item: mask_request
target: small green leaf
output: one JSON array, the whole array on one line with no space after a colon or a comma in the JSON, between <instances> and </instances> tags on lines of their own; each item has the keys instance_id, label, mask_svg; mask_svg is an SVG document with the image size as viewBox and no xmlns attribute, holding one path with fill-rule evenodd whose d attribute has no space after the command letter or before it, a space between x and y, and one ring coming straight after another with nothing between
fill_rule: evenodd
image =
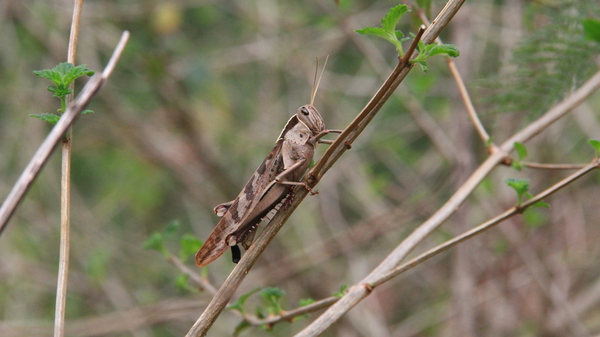
<instances>
[{"instance_id":1,"label":"small green leaf","mask_svg":"<svg viewBox=\"0 0 600 337\"><path fill-rule=\"evenodd\" d=\"M408 7L405 5L399 5L390 9L390 10L382 20L382 27L367 27L363 29L355 30L359 33L365 35L372 35L377 36L393 44L396 48L401 57L403 53L401 42L405 40L404 38L399 41L404 35L401 31L396 31L395 28L401 17L409 11Z\"/></svg>"},{"instance_id":2,"label":"small green leaf","mask_svg":"<svg viewBox=\"0 0 600 337\"><path fill-rule=\"evenodd\" d=\"M240 335L243 331L252 326L248 321L244 320L243 320L235 328L233 336L236 337Z\"/></svg>"},{"instance_id":3,"label":"small green leaf","mask_svg":"<svg viewBox=\"0 0 600 337\"><path fill-rule=\"evenodd\" d=\"M600 21L593 19L584 19L582 21L585 37L587 39L592 40L598 42L600 42Z\"/></svg>"},{"instance_id":4,"label":"small green leaf","mask_svg":"<svg viewBox=\"0 0 600 337\"><path fill-rule=\"evenodd\" d=\"M364 35L370 35L377 36L384 39L389 41L389 36L382 27L367 27L365 28L356 30L357 33Z\"/></svg>"},{"instance_id":5,"label":"small green leaf","mask_svg":"<svg viewBox=\"0 0 600 337\"><path fill-rule=\"evenodd\" d=\"M83 110L81 113L82 115L94 113L94 112L93 110L85 109L87 110Z\"/></svg>"},{"instance_id":6,"label":"small green leaf","mask_svg":"<svg viewBox=\"0 0 600 337\"><path fill-rule=\"evenodd\" d=\"M419 65L423 71L424 72L428 72L429 69L428 66L427 62L423 61L416 61L418 62L413 62Z\"/></svg>"},{"instance_id":7,"label":"small green leaf","mask_svg":"<svg viewBox=\"0 0 600 337\"><path fill-rule=\"evenodd\" d=\"M505 182L516 191L518 199L517 203L517 207L520 207L522 203L523 197L524 196L528 193L529 187L529 179L520 179L522 180L517 179L509 178L511 179L506 179Z\"/></svg>"},{"instance_id":8,"label":"small green leaf","mask_svg":"<svg viewBox=\"0 0 600 337\"><path fill-rule=\"evenodd\" d=\"M549 204L542 201L538 201L527 208L527 210L529 210L537 208L550 208L550 206Z\"/></svg>"},{"instance_id":9,"label":"small green leaf","mask_svg":"<svg viewBox=\"0 0 600 337\"><path fill-rule=\"evenodd\" d=\"M527 150L523 144L518 142L514 142L514 147L517 152L519 159L521 160L528 156L528 154Z\"/></svg>"},{"instance_id":10,"label":"small green leaf","mask_svg":"<svg viewBox=\"0 0 600 337\"><path fill-rule=\"evenodd\" d=\"M170 236L175 234L177 232L181 225L179 220L172 220L166 227L164 231L164 233L166 236Z\"/></svg>"},{"instance_id":11,"label":"small green leaf","mask_svg":"<svg viewBox=\"0 0 600 337\"><path fill-rule=\"evenodd\" d=\"M44 113L42 114L31 114L28 116L35 118L37 118L44 121L54 125L56 125L60 118L60 116L52 113Z\"/></svg>"},{"instance_id":12,"label":"small green leaf","mask_svg":"<svg viewBox=\"0 0 600 337\"><path fill-rule=\"evenodd\" d=\"M266 299L268 304L267 306L267 310L270 314L275 315L279 315L283 310L279 302L281 298L285 295L284 291L278 288L274 287L268 287L261 290L261 295Z\"/></svg>"},{"instance_id":13,"label":"small green leaf","mask_svg":"<svg viewBox=\"0 0 600 337\"><path fill-rule=\"evenodd\" d=\"M401 17L409 11L408 6L404 5L397 5L389 10L387 14L382 20L382 27L386 32L390 34L395 35L395 28L397 24Z\"/></svg>"},{"instance_id":14,"label":"small green leaf","mask_svg":"<svg viewBox=\"0 0 600 337\"><path fill-rule=\"evenodd\" d=\"M186 261L190 257L194 255L202 246L202 242L192 234L184 234L181 238L180 243L180 247L179 256L182 261Z\"/></svg>"},{"instance_id":15,"label":"small green leaf","mask_svg":"<svg viewBox=\"0 0 600 337\"><path fill-rule=\"evenodd\" d=\"M47 69L32 71L36 75L45 78L53 82L56 86L50 86L46 89L53 92L55 97L63 98L73 91L68 88L74 79L86 75L90 76L94 75L94 72L86 68L86 65L82 65L74 66L70 63L63 62L51 69Z\"/></svg>"},{"instance_id":16,"label":"small green leaf","mask_svg":"<svg viewBox=\"0 0 600 337\"><path fill-rule=\"evenodd\" d=\"M459 50L453 45L451 44L446 44L436 45L434 44L432 48L429 51L429 57L431 57L437 55L446 55L454 58L459 56L460 54Z\"/></svg>"},{"instance_id":17,"label":"small green leaf","mask_svg":"<svg viewBox=\"0 0 600 337\"><path fill-rule=\"evenodd\" d=\"M341 286L339 291L338 292L334 292L332 295L339 298L343 297L345 292L347 288L347 284L346 286L345 284Z\"/></svg>"},{"instance_id":18,"label":"small green leaf","mask_svg":"<svg viewBox=\"0 0 600 337\"><path fill-rule=\"evenodd\" d=\"M299 302L299 306L306 306L315 303L315 300L311 298L306 298L308 299L301 299Z\"/></svg>"},{"instance_id":19,"label":"small green leaf","mask_svg":"<svg viewBox=\"0 0 600 337\"><path fill-rule=\"evenodd\" d=\"M188 288L188 280L189 276L186 274L182 274L176 278L175 283L177 288L183 293L187 292Z\"/></svg>"},{"instance_id":20,"label":"small green leaf","mask_svg":"<svg viewBox=\"0 0 600 337\"><path fill-rule=\"evenodd\" d=\"M588 140L588 143L594 148L596 157L600 157L600 141L596 140Z\"/></svg>"},{"instance_id":21,"label":"small green leaf","mask_svg":"<svg viewBox=\"0 0 600 337\"><path fill-rule=\"evenodd\" d=\"M157 250L167 258L170 255L164 245L164 241L163 236L162 234L158 232L154 232L146 242L145 242L143 246L145 249L152 250Z\"/></svg>"},{"instance_id":22,"label":"small green leaf","mask_svg":"<svg viewBox=\"0 0 600 337\"><path fill-rule=\"evenodd\" d=\"M260 290L261 290L261 288L257 288L247 293L242 295L232 304L227 307L228 309L232 310L236 310L243 314L245 313L243 306L249 297Z\"/></svg>"}]
</instances>

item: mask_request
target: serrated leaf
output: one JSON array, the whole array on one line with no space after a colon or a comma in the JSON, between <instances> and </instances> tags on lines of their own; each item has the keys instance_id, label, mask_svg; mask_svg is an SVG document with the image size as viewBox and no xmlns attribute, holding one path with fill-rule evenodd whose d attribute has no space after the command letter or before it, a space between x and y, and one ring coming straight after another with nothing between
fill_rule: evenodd
<instances>
[{"instance_id":1,"label":"serrated leaf","mask_svg":"<svg viewBox=\"0 0 600 337\"><path fill-rule=\"evenodd\" d=\"M261 290L261 295L266 299L268 304L266 309L270 314L274 315L278 315L282 312L282 308L279 302L281 298L285 295L284 291L278 288L274 287L268 287Z\"/></svg>"},{"instance_id":2,"label":"serrated leaf","mask_svg":"<svg viewBox=\"0 0 600 337\"><path fill-rule=\"evenodd\" d=\"M581 21L583 26L585 37L586 39L591 40L598 42L600 42L600 21L593 19L585 19Z\"/></svg>"},{"instance_id":3,"label":"serrated leaf","mask_svg":"<svg viewBox=\"0 0 600 337\"><path fill-rule=\"evenodd\" d=\"M588 143L593 147L595 151L596 157L599 157L600 155L600 141L596 140L588 140Z\"/></svg>"},{"instance_id":4,"label":"serrated leaf","mask_svg":"<svg viewBox=\"0 0 600 337\"><path fill-rule=\"evenodd\" d=\"M53 69L44 69L42 70L34 70L33 73L38 76L41 77L45 78L51 81L57 85L61 83L62 77L62 75L58 72Z\"/></svg>"},{"instance_id":5,"label":"serrated leaf","mask_svg":"<svg viewBox=\"0 0 600 337\"><path fill-rule=\"evenodd\" d=\"M408 6L404 5L398 5L391 8L387 14L382 20L382 28L388 33L394 36L396 36L395 32L395 28L397 24L401 17L409 11Z\"/></svg>"},{"instance_id":6,"label":"serrated leaf","mask_svg":"<svg viewBox=\"0 0 600 337\"><path fill-rule=\"evenodd\" d=\"M527 157L528 155L528 154L527 150L523 144L519 142L515 142L514 145L514 147L517 153L520 160L521 160Z\"/></svg>"},{"instance_id":7,"label":"serrated leaf","mask_svg":"<svg viewBox=\"0 0 600 337\"><path fill-rule=\"evenodd\" d=\"M184 261L195 254L202 246L202 242L192 234L184 234L181 238L180 243L180 247L179 256L182 261Z\"/></svg>"},{"instance_id":8,"label":"serrated leaf","mask_svg":"<svg viewBox=\"0 0 600 337\"><path fill-rule=\"evenodd\" d=\"M91 76L95 73L94 72L86 68L86 65L82 65L74 66L70 63L63 62L51 69L47 69L32 71L36 75L48 79L53 82L56 86L51 86L46 89L54 93L55 97L63 98L72 92L72 90L68 89L72 81L79 77L86 75Z\"/></svg>"},{"instance_id":9,"label":"serrated leaf","mask_svg":"<svg viewBox=\"0 0 600 337\"><path fill-rule=\"evenodd\" d=\"M56 125L60 118L60 116L52 113L44 113L42 114L31 114L28 116L35 118L37 118L44 121L54 125Z\"/></svg>"},{"instance_id":10,"label":"serrated leaf","mask_svg":"<svg viewBox=\"0 0 600 337\"><path fill-rule=\"evenodd\" d=\"M403 39L405 40L409 38L405 38L405 36L403 32L399 30L396 30L395 33L396 38L399 40Z\"/></svg>"},{"instance_id":11,"label":"serrated leaf","mask_svg":"<svg viewBox=\"0 0 600 337\"><path fill-rule=\"evenodd\" d=\"M428 57L431 57L437 55L446 55L450 57L458 57L460 54L459 50L453 45L451 44L443 44L441 45L433 45L429 52Z\"/></svg>"},{"instance_id":12,"label":"serrated leaf","mask_svg":"<svg viewBox=\"0 0 600 337\"><path fill-rule=\"evenodd\" d=\"M371 35L379 37L391 42L389 34L382 28L380 27L367 27L365 28L356 30L357 33L364 35Z\"/></svg>"},{"instance_id":13,"label":"serrated leaf","mask_svg":"<svg viewBox=\"0 0 600 337\"><path fill-rule=\"evenodd\" d=\"M81 113L82 115L94 113L94 112L93 110L85 109L87 110L83 110Z\"/></svg>"}]
</instances>

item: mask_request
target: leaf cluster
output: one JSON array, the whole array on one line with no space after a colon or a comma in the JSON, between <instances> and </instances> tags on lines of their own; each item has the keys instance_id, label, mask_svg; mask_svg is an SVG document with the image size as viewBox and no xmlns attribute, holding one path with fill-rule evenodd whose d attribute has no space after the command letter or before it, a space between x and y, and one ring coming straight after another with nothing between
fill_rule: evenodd
<instances>
[{"instance_id":1,"label":"leaf cluster","mask_svg":"<svg viewBox=\"0 0 600 337\"><path fill-rule=\"evenodd\" d=\"M397 24L404 14L410 11L407 5L398 5L391 8L387 14L382 20L381 27L368 27L356 30L359 34L377 36L393 44L395 47L400 57L404 56L402 42L410 39L401 31L396 29ZM451 57L459 57L459 50L454 45L448 44L440 44L434 43L425 45L423 41L419 41L417 48L418 55L411 61L411 63L420 65L423 71L428 72L428 66L426 60L436 55L445 55ZM415 35L411 33L411 36L415 39Z\"/></svg>"},{"instance_id":2,"label":"leaf cluster","mask_svg":"<svg viewBox=\"0 0 600 337\"><path fill-rule=\"evenodd\" d=\"M74 92L69 87L74 80L82 76L94 76L94 71L90 70L84 65L75 66L71 63L63 62L51 69L36 70L32 72L38 76L49 80L55 85L48 86L47 90L53 93L53 97L58 97L61 101L61 108L58 110L59 114L50 113L34 114L28 115L31 117L37 118L55 125L60 118L60 114L66 109L66 96ZM82 114L92 113L94 111L88 110L83 110Z\"/></svg>"}]
</instances>

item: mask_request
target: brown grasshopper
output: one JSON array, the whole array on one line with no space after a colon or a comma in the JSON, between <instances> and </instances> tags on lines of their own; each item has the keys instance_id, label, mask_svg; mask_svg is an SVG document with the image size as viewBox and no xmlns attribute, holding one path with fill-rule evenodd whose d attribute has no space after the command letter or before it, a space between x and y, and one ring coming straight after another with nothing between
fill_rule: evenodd
<instances>
[{"instance_id":1,"label":"brown grasshopper","mask_svg":"<svg viewBox=\"0 0 600 337\"><path fill-rule=\"evenodd\" d=\"M317 194L305 182L299 182L313 159L316 143L329 143L333 142L319 139L330 132L341 132L337 130L326 130L322 118L317 109L312 106L318 85L315 74L315 83L311 97L311 103L300 107L295 115L290 118L277 140L275 146L255 172L235 200L218 205L213 209L221 219L196 255L196 266L201 267L206 266L224 253L231 246L233 257L233 262L237 263L241 256L238 244L248 249L252 243L256 229L263 218L283 200L290 192L292 187L299 185L308 189L313 194Z\"/></svg>"}]
</instances>

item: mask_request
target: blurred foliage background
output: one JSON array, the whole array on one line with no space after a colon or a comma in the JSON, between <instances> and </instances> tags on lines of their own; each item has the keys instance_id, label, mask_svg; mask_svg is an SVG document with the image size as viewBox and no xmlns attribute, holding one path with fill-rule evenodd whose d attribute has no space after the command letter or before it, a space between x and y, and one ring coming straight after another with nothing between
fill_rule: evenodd
<instances>
[{"instance_id":1,"label":"blurred foliage background","mask_svg":"<svg viewBox=\"0 0 600 337\"><path fill-rule=\"evenodd\" d=\"M202 311L211 296L176 285L181 273L156 252L142 248L149 236L175 221L180 224L168 249L177 252L177 237L190 232L204 240L218 220L211 210L216 204L233 199L271 148L283 125L300 105L308 103L316 57L331 56L315 103L329 128L344 128L361 109L396 64L395 49L385 42L356 34L356 29L375 25L396 2L353 0L280 1L276 0L85 1L77 62L101 72L123 29L131 31L131 39L114 73L89 108L96 112L79 119L74 128L71 264L67 308L67 336L183 336ZM361 279L409 233L443 204L485 157L485 147L475 135L444 59L431 60L428 74L415 69L355 144L318 185L319 195L307 198L263 255L237 294L274 285L285 291L283 309L296 308L300 299L319 299ZM380 287L324 335L328 336L588 336L600 333L600 239L598 173L586 177L547 200L552 208L530 211ZM455 44L462 53L456 61L486 127L498 143L534 119L590 77L598 68L599 44L583 39L582 18L600 19L600 8L595 0L554 1L486 0L466 3L441 36L445 43ZM51 83L33 75L32 70L48 68L65 61L73 5L71 1L3 0L0 5L0 193L4 198L51 127L27 114L52 112L60 105L45 89ZM20 206L0 240L0 336L50 336L52 332L59 240L60 159L54 155ZM507 178L530 178L534 194L560 180L570 172L499 168L484 182L461 209L423 245L421 251L478 224L515 204L515 193L502 182ZM531 161L547 163L588 163L594 154L586 140L600 138L600 95L596 95L527 145ZM272 333L253 327L244 336L288 336L305 326L307 319L276 325ZM219 286L233 267L228 254L207 267L210 281ZM240 318L225 311L213 328L212 336L231 335ZM420 23L416 4L408 3L413 9L399 29L415 32ZM432 19L445 5L445 1L418 1ZM249 313L261 304L259 295L246 303Z\"/></svg>"}]
</instances>

